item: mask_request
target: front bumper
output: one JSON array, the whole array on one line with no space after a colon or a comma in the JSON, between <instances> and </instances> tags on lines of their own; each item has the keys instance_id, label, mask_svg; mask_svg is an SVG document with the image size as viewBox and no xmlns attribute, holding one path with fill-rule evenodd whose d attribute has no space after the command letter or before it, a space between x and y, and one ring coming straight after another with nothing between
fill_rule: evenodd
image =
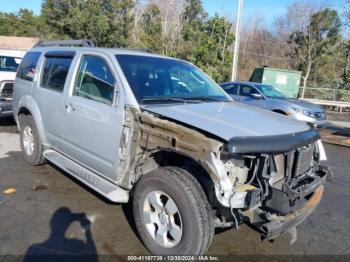
<instances>
[{"instance_id":1,"label":"front bumper","mask_svg":"<svg viewBox=\"0 0 350 262\"><path fill-rule=\"evenodd\" d=\"M271 240L279 236L302 223L315 209L318 205L323 195L324 189L323 185L320 185L315 191L312 195L310 199L305 203L304 207L294 212L284 216L280 216L274 215L269 216L270 221L261 225L259 228L262 234L262 238L267 240Z\"/></svg>"},{"instance_id":2,"label":"front bumper","mask_svg":"<svg viewBox=\"0 0 350 262\"><path fill-rule=\"evenodd\" d=\"M0 100L0 118L3 117L13 116L12 100Z\"/></svg>"},{"instance_id":3,"label":"front bumper","mask_svg":"<svg viewBox=\"0 0 350 262\"><path fill-rule=\"evenodd\" d=\"M324 189L323 185L327 180L331 179L333 175L331 169L326 166L321 166L321 170L322 174L321 178L315 183L310 184L303 192L300 192L299 198L306 199L302 206L295 210L289 213L284 215L278 214L272 211L263 210L259 208L252 210L247 210L243 212L243 215L246 219L246 221L259 231L263 240L272 240L277 237L293 229L300 224L313 212L320 202L323 195Z\"/></svg>"}]
</instances>

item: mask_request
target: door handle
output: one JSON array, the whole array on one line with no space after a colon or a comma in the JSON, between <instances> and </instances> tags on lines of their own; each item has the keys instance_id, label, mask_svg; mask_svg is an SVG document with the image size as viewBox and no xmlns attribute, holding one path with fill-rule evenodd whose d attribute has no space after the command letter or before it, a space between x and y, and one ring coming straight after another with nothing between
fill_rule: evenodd
<instances>
[{"instance_id":1,"label":"door handle","mask_svg":"<svg viewBox=\"0 0 350 262\"><path fill-rule=\"evenodd\" d=\"M70 104L66 104L65 107L66 111L68 112L75 111L75 109L72 103L68 103Z\"/></svg>"}]
</instances>

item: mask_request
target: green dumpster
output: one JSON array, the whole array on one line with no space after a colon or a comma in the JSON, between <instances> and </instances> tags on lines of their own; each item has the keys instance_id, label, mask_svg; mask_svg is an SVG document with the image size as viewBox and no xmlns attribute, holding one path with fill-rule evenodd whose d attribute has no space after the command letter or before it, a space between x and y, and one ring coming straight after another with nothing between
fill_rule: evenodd
<instances>
[{"instance_id":1,"label":"green dumpster","mask_svg":"<svg viewBox=\"0 0 350 262\"><path fill-rule=\"evenodd\" d=\"M257 68L254 70L250 80L252 82L264 83L272 85L286 96L290 98L297 98L299 93L299 88L301 76L301 71L295 71L279 69L264 67L260 68Z\"/></svg>"}]
</instances>

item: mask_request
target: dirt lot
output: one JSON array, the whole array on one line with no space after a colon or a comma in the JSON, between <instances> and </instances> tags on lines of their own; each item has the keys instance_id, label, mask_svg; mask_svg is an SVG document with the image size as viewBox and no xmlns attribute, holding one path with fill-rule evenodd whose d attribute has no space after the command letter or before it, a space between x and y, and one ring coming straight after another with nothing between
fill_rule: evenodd
<instances>
[{"instance_id":1,"label":"dirt lot","mask_svg":"<svg viewBox=\"0 0 350 262\"><path fill-rule=\"evenodd\" d=\"M129 205L117 205L109 203L52 165L45 165L38 167L31 167L23 161L20 150L16 128L11 121L0 122L0 255L22 255L44 251L48 254L69 254L76 253L85 254L138 255L148 254L135 233L132 224L132 217ZM216 234L208 254L219 255L300 255L345 254L350 255L350 189L350 177L349 173L350 149L338 146L326 145L328 163L334 171L334 179L326 185L325 195L319 207L298 229L298 241L293 245L289 246L290 236L284 235L272 243L268 242L261 242L258 234L246 226L241 226L239 231L230 230Z\"/></svg>"}]
</instances>

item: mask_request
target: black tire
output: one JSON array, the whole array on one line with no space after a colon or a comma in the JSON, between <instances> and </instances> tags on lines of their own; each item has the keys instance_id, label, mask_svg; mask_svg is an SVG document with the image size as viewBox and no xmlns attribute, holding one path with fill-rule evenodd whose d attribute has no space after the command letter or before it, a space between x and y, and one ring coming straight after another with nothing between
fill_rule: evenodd
<instances>
[{"instance_id":1,"label":"black tire","mask_svg":"<svg viewBox=\"0 0 350 262\"><path fill-rule=\"evenodd\" d=\"M205 253L210 246L214 233L214 217L212 209L203 190L198 182L193 176L183 169L176 167L159 168L141 177L136 187L133 202L133 210L136 228L143 243L152 254L159 255L199 255ZM177 207L181 218L182 232L181 240L174 247L165 247L158 243L151 235L144 221L144 207L146 198L151 192L164 192L173 200Z\"/></svg>"},{"instance_id":2,"label":"black tire","mask_svg":"<svg viewBox=\"0 0 350 262\"><path fill-rule=\"evenodd\" d=\"M24 157L25 161L34 166L40 165L44 163L45 159L43 155L43 147L40 139L38 133L38 131L33 118L31 115L20 115L19 119L20 123L20 142L22 153ZM24 131L26 127L30 128L32 132L34 143L34 150L32 154L28 154L25 149L24 146Z\"/></svg>"}]
</instances>

